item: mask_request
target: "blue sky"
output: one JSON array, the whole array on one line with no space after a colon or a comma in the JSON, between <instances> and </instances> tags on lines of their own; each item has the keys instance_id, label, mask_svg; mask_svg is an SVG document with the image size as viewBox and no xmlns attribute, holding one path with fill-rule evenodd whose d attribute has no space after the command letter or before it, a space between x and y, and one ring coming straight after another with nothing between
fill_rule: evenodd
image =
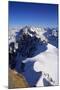
<instances>
[{"instance_id":1,"label":"blue sky","mask_svg":"<svg viewBox=\"0 0 60 90\"><path fill-rule=\"evenodd\" d=\"M56 4L40 4L36 3L38 4L34 3L30 3L16 2L9 1L9 27L13 27L19 25L32 25L44 27L57 27L58 23L58 5Z\"/></svg>"}]
</instances>

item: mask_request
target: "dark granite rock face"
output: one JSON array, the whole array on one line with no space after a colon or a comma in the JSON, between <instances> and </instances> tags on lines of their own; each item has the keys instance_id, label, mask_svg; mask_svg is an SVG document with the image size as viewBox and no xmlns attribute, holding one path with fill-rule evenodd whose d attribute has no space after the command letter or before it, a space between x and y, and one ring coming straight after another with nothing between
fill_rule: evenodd
<instances>
[{"instance_id":1,"label":"dark granite rock face","mask_svg":"<svg viewBox=\"0 0 60 90\"><path fill-rule=\"evenodd\" d=\"M25 57L32 57L34 53L35 49L36 51L36 46L38 42L39 44L39 40L35 37L32 37L28 35L23 35L21 39L19 40L18 44L18 48L21 55Z\"/></svg>"}]
</instances>

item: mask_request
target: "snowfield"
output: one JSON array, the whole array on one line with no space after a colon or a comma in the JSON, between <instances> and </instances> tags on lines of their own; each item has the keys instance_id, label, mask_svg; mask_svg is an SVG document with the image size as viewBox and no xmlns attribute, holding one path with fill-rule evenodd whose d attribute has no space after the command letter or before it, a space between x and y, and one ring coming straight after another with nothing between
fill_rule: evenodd
<instances>
[{"instance_id":1,"label":"snowfield","mask_svg":"<svg viewBox=\"0 0 60 90\"><path fill-rule=\"evenodd\" d=\"M45 73L50 75L49 76L53 79L54 83L54 85L58 85L58 49L52 45L50 44L48 44L47 47L48 49L44 52L32 58L28 58L22 62L27 63L29 61L33 62L34 60L35 62L33 66L34 70L37 72L43 71L41 72ZM41 76L36 85L37 86L43 86L43 83L42 85L43 81L42 79L44 78L44 75L42 75L42 78Z\"/></svg>"}]
</instances>

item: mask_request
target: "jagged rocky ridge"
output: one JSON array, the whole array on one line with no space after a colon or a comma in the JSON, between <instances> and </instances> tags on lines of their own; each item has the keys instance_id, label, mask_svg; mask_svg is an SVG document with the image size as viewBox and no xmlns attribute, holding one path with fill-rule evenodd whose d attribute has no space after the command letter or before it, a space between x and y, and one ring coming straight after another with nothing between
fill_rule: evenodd
<instances>
[{"instance_id":1,"label":"jagged rocky ridge","mask_svg":"<svg viewBox=\"0 0 60 90\"><path fill-rule=\"evenodd\" d=\"M18 49L17 49L21 56L22 55L22 56L27 58L27 57L32 57L34 55L34 52L37 50L37 47L38 45L41 46L40 50L41 49L40 52L42 52L44 48L41 47L46 47L48 41L47 38L43 34L40 35L41 32L36 31L38 31L27 26L25 26L24 28L20 29L20 31L19 32L18 31L15 39L15 42L11 42L9 46L11 47L11 49L13 49L14 50L16 47L15 46L18 45ZM12 45L14 43L14 45ZM42 48L42 49L41 48Z\"/></svg>"}]
</instances>

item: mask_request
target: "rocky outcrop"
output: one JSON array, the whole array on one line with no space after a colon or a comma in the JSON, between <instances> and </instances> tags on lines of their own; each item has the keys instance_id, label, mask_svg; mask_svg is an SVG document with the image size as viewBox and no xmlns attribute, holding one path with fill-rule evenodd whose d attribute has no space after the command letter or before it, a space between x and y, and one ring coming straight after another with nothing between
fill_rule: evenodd
<instances>
[{"instance_id":1,"label":"rocky outcrop","mask_svg":"<svg viewBox=\"0 0 60 90\"><path fill-rule=\"evenodd\" d=\"M29 86L26 80L25 79L25 78L22 74L18 73L14 70L9 69L9 89L18 88L27 88Z\"/></svg>"}]
</instances>

